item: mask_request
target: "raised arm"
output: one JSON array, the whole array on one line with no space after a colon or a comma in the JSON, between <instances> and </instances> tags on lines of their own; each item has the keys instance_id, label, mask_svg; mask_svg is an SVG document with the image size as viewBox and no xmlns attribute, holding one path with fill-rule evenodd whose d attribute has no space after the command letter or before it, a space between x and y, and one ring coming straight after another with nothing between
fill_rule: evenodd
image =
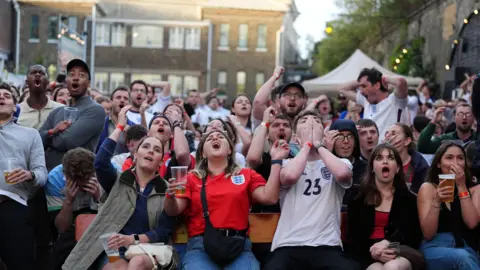
<instances>
[{"instance_id":1,"label":"raised arm","mask_svg":"<svg viewBox=\"0 0 480 270\"><path fill-rule=\"evenodd\" d=\"M285 69L280 66L274 70L274 74L264 83L255 96L253 103L253 110L252 114L255 119L262 119L263 113L267 107L268 102L271 94L271 92L274 87L276 82L283 74Z\"/></svg>"},{"instance_id":2,"label":"raised arm","mask_svg":"<svg viewBox=\"0 0 480 270\"><path fill-rule=\"evenodd\" d=\"M263 123L266 123L261 125L255 130L251 145L249 149L246 157L247 163L251 168L255 168L259 167L262 163L262 158L264 150L265 142L267 138L268 133L268 129L266 125L267 123L270 124L272 117L272 112L275 111L273 107L269 107L265 111L263 115Z\"/></svg>"},{"instance_id":3,"label":"raised arm","mask_svg":"<svg viewBox=\"0 0 480 270\"><path fill-rule=\"evenodd\" d=\"M321 95L315 99L307 106L305 110L309 110L311 111L315 110L318 104L329 99L328 98L326 95Z\"/></svg>"},{"instance_id":4,"label":"raised arm","mask_svg":"<svg viewBox=\"0 0 480 270\"><path fill-rule=\"evenodd\" d=\"M310 151L310 147L308 145L304 145L300 150L298 154L292 159L281 169L280 176L280 181L281 185L286 185L290 186L296 184L300 178L306 166L307 162L308 155Z\"/></svg>"},{"instance_id":5,"label":"raised arm","mask_svg":"<svg viewBox=\"0 0 480 270\"><path fill-rule=\"evenodd\" d=\"M275 163L271 165L271 169L269 177L267 182L265 186L258 187L253 191L252 196L255 202L267 205L272 205L278 202L279 197L280 193L280 178L281 164ZM290 150L288 142L282 140L280 141L276 141L272 146L270 153L272 161L277 160L283 160L287 158ZM259 174L253 171L253 175L262 178Z\"/></svg>"},{"instance_id":6,"label":"raised arm","mask_svg":"<svg viewBox=\"0 0 480 270\"><path fill-rule=\"evenodd\" d=\"M441 143L441 139L437 138L432 139L433 134L434 135L437 123L442 119L445 110L445 106L437 109L434 114L434 116L430 123L424 128L420 134L418 141L418 152L426 154L434 154Z\"/></svg>"},{"instance_id":7,"label":"raised arm","mask_svg":"<svg viewBox=\"0 0 480 270\"><path fill-rule=\"evenodd\" d=\"M405 78L400 76L383 76L383 81L388 85L393 85L395 88L395 96L399 99L406 99L408 96L408 86L407 82Z\"/></svg>"},{"instance_id":8,"label":"raised arm","mask_svg":"<svg viewBox=\"0 0 480 270\"><path fill-rule=\"evenodd\" d=\"M236 130L239 137L242 142L242 146L241 153L243 155L247 155L252 141L252 135L248 133L239 121L238 121L236 116L232 115L228 115L228 118L233 125Z\"/></svg>"},{"instance_id":9,"label":"raised arm","mask_svg":"<svg viewBox=\"0 0 480 270\"><path fill-rule=\"evenodd\" d=\"M68 151L69 149L73 149L77 147L81 147L93 137L98 133L100 133L103 127L105 118L105 113L104 109L100 106L95 106L85 111L76 121L63 132L59 133L53 137L51 147L56 149L60 151Z\"/></svg>"},{"instance_id":10,"label":"raised arm","mask_svg":"<svg viewBox=\"0 0 480 270\"><path fill-rule=\"evenodd\" d=\"M167 115L172 122L173 126L173 130L172 131L174 135L174 149L177 160L180 166L190 166L190 151L188 142L183 130L182 115L175 111L172 111Z\"/></svg>"},{"instance_id":11,"label":"raised arm","mask_svg":"<svg viewBox=\"0 0 480 270\"><path fill-rule=\"evenodd\" d=\"M347 99L352 101L357 102L357 96L356 92L359 87L360 87L360 83L357 81L352 81L341 85L338 89L338 91L344 95Z\"/></svg>"}]
</instances>

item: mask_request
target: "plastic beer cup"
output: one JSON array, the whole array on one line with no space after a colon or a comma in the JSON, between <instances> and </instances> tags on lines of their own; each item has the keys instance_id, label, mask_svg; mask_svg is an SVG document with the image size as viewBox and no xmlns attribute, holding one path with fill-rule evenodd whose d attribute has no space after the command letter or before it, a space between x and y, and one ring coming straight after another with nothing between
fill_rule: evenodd
<instances>
[{"instance_id":1,"label":"plastic beer cup","mask_svg":"<svg viewBox=\"0 0 480 270\"><path fill-rule=\"evenodd\" d=\"M108 245L108 240L111 236L117 234L115 233L104 233L106 234L102 234L99 238L101 242L106 254L107 254L109 261L109 263L116 263L114 262L121 260L119 250L110 249Z\"/></svg>"},{"instance_id":2,"label":"plastic beer cup","mask_svg":"<svg viewBox=\"0 0 480 270\"><path fill-rule=\"evenodd\" d=\"M451 197L447 199L442 201L443 202L450 202L450 203L454 201L454 192L455 178L455 174L440 174L439 177L439 187L451 187L452 191L452 193Z\"/></svg>"},{"instance_id":3,"label":"plastic beer cup","mask_svg":"<svg viewBox=\"0 0 480 270\"><path fill-rule=\"evenodd\" d=\"M172 167L171 168L171 173L172 177L176 179L176 182L185 183L186 183L187 179L188 166L174 166ZM177 195L181 195L185 194L185 187L181 188L177 188L176 193Z\"/></svg>"},{"instance_id":4,"label":"plastic beer cup","mask_svg":"<svg viewBox=\"0 0 480 270\"><path fill-rule=\"evenodd\" d=\"M9 182L8 178L10 174L15 168L17 160L16 158L7 158L2 160L2 166L4 177L6 184L11 184L13 183Z\"/></svg>"}]
</instances>

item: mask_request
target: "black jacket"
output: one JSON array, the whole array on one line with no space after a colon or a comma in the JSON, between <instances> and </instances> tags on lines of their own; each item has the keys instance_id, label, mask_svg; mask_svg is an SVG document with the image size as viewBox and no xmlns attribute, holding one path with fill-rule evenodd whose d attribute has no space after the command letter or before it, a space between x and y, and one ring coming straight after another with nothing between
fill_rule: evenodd
<instances>
[{"instance_id":1,"label":"black jacket","mask_svg":"<svg viewBox=\"0 0 480 270\"><path fill-rule=\"evenodd\" d=\"M389 215L388 225L385 229L385 239L391 242L400 242L401 245L406 245L411 247L417 249L423 237L419 222L417 208L417 196L406 188L400 188L395 191L391 209ZM349 251L354 258L363 265L370 263L372 259L369 250L372 243L370 236L373 232L375 220L375 206L369 206L365 204L363 196L359 198L355 197L348 205L348 231L347 235Z\"/></svg>"}]
</instances>

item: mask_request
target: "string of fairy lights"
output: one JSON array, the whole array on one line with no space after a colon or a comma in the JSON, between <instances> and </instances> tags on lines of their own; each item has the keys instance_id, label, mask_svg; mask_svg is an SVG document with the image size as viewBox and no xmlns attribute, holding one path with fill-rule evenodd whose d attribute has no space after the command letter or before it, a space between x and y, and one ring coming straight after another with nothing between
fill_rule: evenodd
<instances>
[{"instance_id":1,"label":"string of fairy lights","mask_svg":"<svg viewBox=\"0 0 480 270\"><path fill-rule=\"evenodd\" d=\"M81 35L73 31L69 31L71 30L66 26L62 24L61 27L60 33L58 35L58 39L59 39L63 36L69 37L69 38L74 40L78 42L79 44L84 45L85 45L85 41L86 40L82 39Z\"/></svg>"},{"instance_id":2,"label":"string of fairy lights","mask_svg":"<svg viewBox=\"0 0 480 270\"><path fill-rule=\"evenodd\" d=\"M479 10L477 9L475 9L470 15L469 17L464 19L463 22L464 23L463 27L469 23L472 16L478 15L479 14ZM452 54L453 56L453 52L457 49L455 48L459 45L459 41L458 39L454 39L452 43ZM450 70L450 63L447 63L445 66L445 68L447 71ZM452 60L450 57L450 61Z\"/></svg>"}]
</instances>

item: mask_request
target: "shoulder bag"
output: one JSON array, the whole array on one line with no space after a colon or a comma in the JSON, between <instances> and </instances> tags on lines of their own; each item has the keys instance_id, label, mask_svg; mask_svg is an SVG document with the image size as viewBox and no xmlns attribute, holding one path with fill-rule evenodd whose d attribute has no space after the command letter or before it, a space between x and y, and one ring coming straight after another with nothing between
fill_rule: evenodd
<instances>
[{"instance_id":1,"label":"shoulder bag","mask_svg":"<svg viewBox=\"0 0 480 270\"><path fill-rule=\"evenodd\" d=\"M214 228L210 220L209 215L208 206L206 196L206 176L202 180L201 200L203 209L203 216L205 220L205 226L203 242L205 251L213 261L217 264L221 266L227 265L233 261L244 251L245 237L231 237L222 235L216 228ZM246 232L248 228L244 231Z\"/></svg>"}]
</instances>

